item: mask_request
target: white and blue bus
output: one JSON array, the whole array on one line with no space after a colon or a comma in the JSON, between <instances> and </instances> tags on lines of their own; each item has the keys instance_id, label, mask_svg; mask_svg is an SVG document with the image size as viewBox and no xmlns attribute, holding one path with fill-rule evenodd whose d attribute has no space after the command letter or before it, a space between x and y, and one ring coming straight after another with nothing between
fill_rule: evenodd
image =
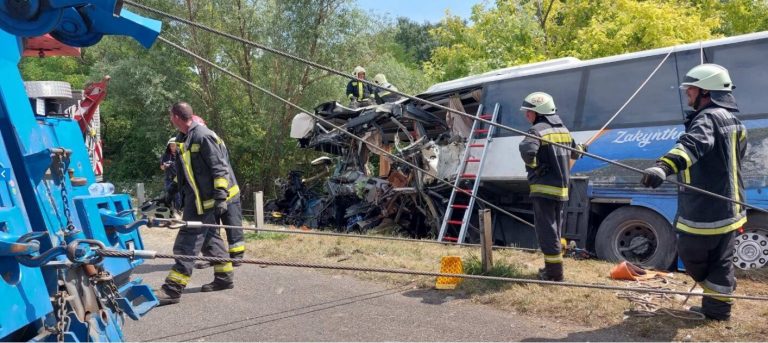
<instances>
[{"instance_id":1,"label":"white and blue bus","mask_svg":"<svg viewBox=\"0 0 768 343\"><path fill-rule=\"evenodd\" d=\"M573 58L565 58L499 70L433 85L420 97L472 113L482 104L486 109L500 103L502 124L524 131L530 126L519 110L522 99L533 91L545 91L554 97L559 114L578 141L587 141L609 120L660 63L660 68L629 104L589 147L589 152L639 168L646 168L672 147L675 141L684 131L682 123L688 107L685 96L678 87L686 71L703 62L720 64L728 69L736 88L734 92L740 111L737 115L749 129L747 157L743 163L743 175L748 203L768 209L768 91L768 31L739 36L584 61ZM642 188L639 174L590 158L583 158L574 164L571 194L563 237L607 260L631 260L645 265L664 268L672 266L675 260L675 232L672 225L676 210L676 188L668 184L656 190ZM518 151L521 135L498 129L489 148L482 174L481 196L532 221L525 170ZM739 268L758 268L766 265L768 258L768 216L752 212L737 241L735 263ZM532 229L507 216L495 215L494 238L497 243L536 247L535 235ZM425 110L442 117L446 114L444 110L422 105Z\"/></svg>"}]
</instances>

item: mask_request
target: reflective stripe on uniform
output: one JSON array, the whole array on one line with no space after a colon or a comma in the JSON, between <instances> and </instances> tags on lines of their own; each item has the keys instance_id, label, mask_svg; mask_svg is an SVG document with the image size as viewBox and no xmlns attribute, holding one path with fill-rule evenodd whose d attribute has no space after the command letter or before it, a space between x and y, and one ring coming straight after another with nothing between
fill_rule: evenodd
<instances>
[{"instance_id":1,"label":"reflective stripe on uniform","mask_svg":"<svg viewBox=\"0 0 768 343\"><path fill-rule=\"evenodd\" d=\"M683 169L686 169L692 166L692 160L691 158L686 151L682 149L677 146L676 146L667 153L669 154L679 156L683 158L685 160L686 164Z\"/></svg>"},{"instance_id":2,"label":"reflective stripe on uniform","mask_svg":"<svg viewBox=\"0 0 768 343\"><path fill-rule=\"evenodd\" d=\"M544 261L547 263L562 263L563 261L562 255L561 254L553 255L549 255L545 254L544 257Z\"/></svg>"},{"instance_id":3,"label":"reflective stripe on uniform","mask_svg":"<svg viewBox=\"0 0 768 343\"><path fill-rule=\"evenodd\" d=\"M737 148L738 139L737 136L738 131L733 131L731 134L731 152L730 157L731 161L731 190L736 202L741 201L739 191L738 167ZM734 201L732 204L735 215L740 212L740 205Z\"/></svg>"},{"instance_id":4,"label":"reflective stripe on uniform","mask_svg":"<svg viewBox=\"0 0 768 343\"><path fill-rule=\"evenodd\" d=\"M244 243L245 242L239 242L229 247L228 251L229 253L233 253L244 252L246 249Z\"/></svg>"},{"instance_id":5,"label":"reflective stripe on uniform","mask_svg":"<svg viewBox=\"0 0 768 343\"><path fill-rule=\"evenodd\" d=\"M357 82L358 88L358 99L361 100L362 100L364 95L363 90L363 83L359 81Z\"/></svg>"},{"instance_id":6,"label":"reflective stripe on uniform","mask_svg":"<svg viewBox=\"0 0 768 343\"><path fill-rule=\"evenodd\" d=\"M189 184L193 191L195 198L195 203L196 209L198 214L203 214L204 210L203 204L199 194L199 190L196 184L192 170L191 159L191 151L181 148L181 155L183 163L184 170ZM212 209L212 203L211 206Z\"/></svg>"},{"instance_id":7,"label":"reflective stripe on uniform","mask_svg":"<svg viewBox=\"0 0 768 343\"><path fill-rule=\"evenodd\" d=\"M699 159L696 159L696 155L691 154L691 153L682 143L678 143L667 153L669 154L676 155L682 157L688 165L688 169Z\"/></svg>"},{"instance_id":8,"label":"reflective stripe on uniform","mask_svg":"<svg viewBox=\"0 0 768 343\"><path fill-rule=\"evenodd\" d=\"M236 185L228 189L228 196L226 200L230 200L231 199L240 193L240 190L238 185Z\"/></svg>"},{"instance_id":9,"label":"reflective stripe on uniform","mask_svg":"<svg viewBox=\"0 0 768 343\"><path fill-rule=\"evenodd\" d=\"M536 168L537 166L537 160L535 156L530 164L526 163L525 165L529 167L530 168Z\"/></svg>"},{"instance_id":10,"label":"reflective stripe on uniform","mask_svg":"<svg viewBox=\"0 0 768 343\"><path fill-rule=\"evenodd\" d=\"M703 288L703 291L704 294L710 295L710 297L720 301L728 303L732 303L733 299L729 297L723 296L721 295L728 295L732 293L732 290L728 291L729 287L722 286L718 285L712 283L707 280L698 284Z\"/></svg>"},{"instance_id":11,"label":"reflective stripe on uniform","mask_svg":"<svg viewBox=\"0 0 768 343\"><path fill-rule=\"evenodd\" d=\"M178 272L172 269L166 278L166 280L179 284L186 286L191 277L187 275Z\"/></svg>"},{"instance_id":12,"label":"reflective stripe on uniform","mask_svg":"<svg viewBox=\"0 0 768 343\"><path fill-rule=\"evenodd\" d=\"M570 144L573 140L570 134L566 132L564 133L552 133L543 135L542 138L543 139L553 143L564 144ZM543 141L542 141L542 143L548 143Z\"/></svg>"},{"instance_id":13,"label":"reflective stripe on uniform","mask_svg":"<svg viewBox=\"0 0 768 343\"><path fill-rule=\"evenodd\" d=\"M218 177L214 179L214 188L221 189L226 189L229 187L229 183L227 179L223 177Z\"/></svg>"},{"instance_id":14,"label":"reflective stripe on uniform","mask_svg":"<svg viewBox=\"0 0 768 343\"><path fill-rule=\"evenodd\" d=\"M673 161L666 157L661 157L661 159L660 160L669 166L676 175L679 171L676 165Z\"/></svg>"},{"instance_id":15,"label":"reflective stripe on uniform","mask_svg":"<svg viewBox=\"0 0 768 343\"><path fill-rule=\"evenodd\" d=\"M212 200L207 200L203 202L203 208L205 209L209 209L213 208L215 204L215 200L211 199Z\"/></svg>"},{"instance_id":16,"label":"reflective stripe on uniform","mask_svg":"<svg viewBox=\"0 0 768 343\"><path fill-rule=\"evenodd\" d=\"M568 197L568 188L559 187L539 184L530 184L530 193L537 193L555 196L558 197Z\"/></svg>"},{"instance_id":17,"label":"reflective stripe on uniform","mask_svg":"<svg viewBox=\"0 0 768 343\"><path fill-rule=\"evenodd\" d=\"M214 267L214 272L217 273L226 273L231 272L235 269L234 268L231 262L228 262L220 264L215 264Z\"/></svg>"},{"instance_id":18,"label":"reflective stripe on uniform","mask_svg":"<svg viewBox=\"0 0 768 343\"><path fill-rule=\"evenodd\" d=\"M229 201L230 200L240 193L239 185L235 185L227 190L228 192L228 196L225 200L225 201ZM203 209L210 209L214 207L215 203L215 199L211 199L209 200L205 200L202 204Z\"/></svg>"},{"instance_id":19,"label":"reflective stripe on uniform","mask_svg":"<svg viewBox=\"0 0 768 343\"><path fill-rule=\"evenodd\" d=\"M682 218L677 218L676 228L682 231L693 234L700 235L713 235L724 234L740 228L747 222L747 217L743 216L742 218L730 224L718 227L709 227L712 223L701 223L691 222ZM694 227L689 225L695 225L700 227ZM683 221L687 222L689 223L683 223Z\"/></svg>"}]
</instances>

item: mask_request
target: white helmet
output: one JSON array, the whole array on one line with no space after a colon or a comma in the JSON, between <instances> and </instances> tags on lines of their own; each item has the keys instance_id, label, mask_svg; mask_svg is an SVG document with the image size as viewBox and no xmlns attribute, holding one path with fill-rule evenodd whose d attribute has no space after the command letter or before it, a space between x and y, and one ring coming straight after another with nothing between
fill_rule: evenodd
<instances>
[{"instance_id":1,"label":"white helmet","mask_svg":"<svg viewBox=\"0 0 768 343\"><path fill-rule=\"evenodd\" d=\"M555 114L556 108L553 98L549 94L542 92L535 92L530 94L525 98L520 110L530 110L535 112L540 115L548 115Z\"/></svg>"},{"instance_id":2,"label":"white helmet","mask_svg":"<svg viewBox=\"0 0 768 343\"><path fill-rule=\"evenodd\" d=\"M374 82L375 83L379 85L383 85L387 84L387 80L385 75L380 73L378 74L376 74L373 80Z\"/></svg>"},{"instance_id":3,"label":"white helmet","mask_svg":"<svg viewBox=\"0 0 768 343\"><path fill-rule=\"evenodd\" d=\"M685 89L692 86L711 91L725 91L730 92L735 88L733 84L726 68L716 64L702 64L692 68L686 75L680 86L681 89Z\"/></svg>"},{"instance_id":4,"label":"white helmet","mask_svg":"<svg viewBox=\"0 0 768 343\"><path fill-rule=\"evenodd\" d=\"M361 73L366 73L366 71L362 66L358 66L354 68L353 73L353 74L356 78L358 74Z\"/></svg>"},{"instance_id":5,"label":"white helmet","mask_svg":"<svg viewBox=\"0 0 768 343\"><path fill-rule=\"evenodd\" d=\"M173 144L176 144L176 140L175 137L172 137L168 140L167 145Z\"/></svg>"}]
</instances>

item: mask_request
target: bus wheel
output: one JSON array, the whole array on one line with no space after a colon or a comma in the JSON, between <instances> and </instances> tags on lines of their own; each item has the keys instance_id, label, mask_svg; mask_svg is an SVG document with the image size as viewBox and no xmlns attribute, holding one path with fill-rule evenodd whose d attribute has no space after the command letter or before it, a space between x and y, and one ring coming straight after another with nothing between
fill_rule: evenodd
<instances>
[{"instance_id":1,"label":"bus wheel","mask_svg":"<svg viewBox=\"0 0 768 343\"><path fill-rule=\"evenodd\" d=\"M595 240L595 246L598 257L605 260L616 262L625 260L646 267L667 270L672 264L676 255L676 237L672 227L666 219L650 209L634 206L626 206L617 209L609 214L600 225Z\"/></svg>"},{"instance_id":2,"label":"bus wheel","mask_svg":"<svg viewBox=\"0 0 768 343\"><path fill-rule=\"evenodd\" d=\"M744 232L738 235L735 240L735 247L733 260L736 267L742 269L755 269L764 267L768 262L768 215L761 213L754 213L749 215L748 222L743 226Z\"/></svg>"}]
</instances>

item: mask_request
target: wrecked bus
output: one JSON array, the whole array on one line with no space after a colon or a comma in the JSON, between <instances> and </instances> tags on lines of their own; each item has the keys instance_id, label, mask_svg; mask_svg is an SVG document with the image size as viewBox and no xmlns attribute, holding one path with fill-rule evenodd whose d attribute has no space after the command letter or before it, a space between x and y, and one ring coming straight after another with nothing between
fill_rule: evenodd
<instances>
[{"instance_id":1,"label":"wrecked bus","mask_svg":"<svg viewBox=\"0 0 768 343\"><path fill-rule=\"evenodd\" d=\"M678 87L686 71L700 63L717 63L728 69L736 87L734 93L740 109L737 115L748 129L748 152L743 164L743 176L748 203L768 209L768 191L766 184L768 165L768 102L763 98L768 85L768 69L763 61L768 54L768 31L745 35L584 61L573 58L564 58L503 69L436 84L418 97L471 114L475 113L480 105L487 109L500 104L500 123L524 131L530 127L519 110L522 99L531 92L542 91L554 96L559 114L578 142L586 142L607 122L673 49L657 72L618 116L589 146L589 152L642 169L652 165L657 158L670 149L684 130L682 125L687 107L685 97ZM606 260L629 260L648 266L666 268L673 265L676 255L673 222L677 204L676 188L668 183L656 190L643 189L636 173L587 157L577 161L573 167L570 200L566 207L566 222L562 234L566 239ZM524 166L517 147L523 136L499 128L490 143L482 172L479 196L529 221L533 221ZM737 240L734 262L738 268L757 268L765 266L768 259L768 215L751 211L748 220ZM494 213L493 236L496 244L537 247L533 228L505 215ZM457 172L456 150L464 150L464 139L453 139L451 144L434 148L438 174L455 176ZM415 106L446 121L450 136L468 137L471 120L432 106L412 102ZM477 238L470 232L469 241ZM472 173L471 164L465 172Z\"/></svg>"}]
</instances>

